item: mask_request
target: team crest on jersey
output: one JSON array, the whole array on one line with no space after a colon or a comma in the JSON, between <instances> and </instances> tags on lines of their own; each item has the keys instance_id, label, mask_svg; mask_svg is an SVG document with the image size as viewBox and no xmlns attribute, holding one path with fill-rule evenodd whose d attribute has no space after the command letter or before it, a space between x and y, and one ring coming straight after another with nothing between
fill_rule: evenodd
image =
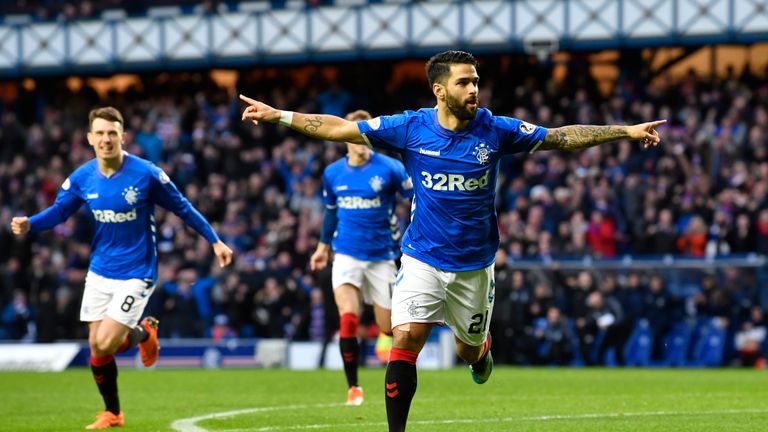
<instances>
[{"instance_id":1,"label":"team crest on jersey","mask_svg":"<svg viewBox=\"0 0 768 432\"><path fill-rule=\"evenodd\" d=\"M122 195L125 199L128 204L132 205L136 204L138 200L139 190L133 186L129 186L123 190Z\"/></svg>"},{"instance_id":2,"label":"team crest on jersey","mask_svg":"<svg viewBox=\"0 0 768 432\"><path fill-rule=\"evenodd\" d=\"M481 143L475 147L473 154L481 165L487 164L490 160L491 150L488 149L486 143Z\"/></svg>"},{"instance_id":3,"label":"team crest on jersey","mask_svg":"<svg viewBox=\"0 0 768 432\"><path fill-rule=\"evenodd\" d=\"M373 191L378 193L382 190L384 182L383 178L379 176L374 176L369 180L369 184L373 190Z\"/></svg>"}]
</instances>

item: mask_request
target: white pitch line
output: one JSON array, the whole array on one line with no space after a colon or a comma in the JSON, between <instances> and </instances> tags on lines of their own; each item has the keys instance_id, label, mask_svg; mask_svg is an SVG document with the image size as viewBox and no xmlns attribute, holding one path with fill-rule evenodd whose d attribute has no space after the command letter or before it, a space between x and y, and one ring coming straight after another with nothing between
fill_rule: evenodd
<instances>
[{"instance_id":1,"label":"white pitch line","mask_svg":"<svg viewBox=\"0 0 768 432\"><path fill-rule=\"evenodd\" d=\"M283 410L299 410L315 408L329 408L343 406L346 404L338 403L331 404L317 404L289 405L269 407L264 407L244 409L208 414L194 417L176 420L170 426L175 430L181 432L209 432L208 430L196 425L197 422L205 420L227 418L245 414L268 412Z\"/></svg>"},{"instance_id":2,"label":"white pitch line","mask_svg":"<svg viewBox=\"0 0 768 432\"><path fill-rule=\"evenodd\" d=\"M427 425L493 423L500 422L504 423L534 421L580 420L633 417L652 417L693 415L698 416L752 414L763 414L768 413L768 409L746 409L742 410L726 410L699 412L685 411L661 411L639 412L609 413L593 413L566 415L550 415L528 416L497 418L426 420L419 420L409 421L409 424ZM344 406L344 404L318 404L314 405L294 405L245 409L225 412L174 421L171 427L178 432L211 432L194 424L198 421L229 417L244 414L282 410L316 408L324 408ZM243 429L233 429L223 430L218 432L263 432L330 429L342 427L379 426L386 426L387 422L359 422L355 423L314 424L290 426L271 426Z\"/></svg>"}]
</instances>

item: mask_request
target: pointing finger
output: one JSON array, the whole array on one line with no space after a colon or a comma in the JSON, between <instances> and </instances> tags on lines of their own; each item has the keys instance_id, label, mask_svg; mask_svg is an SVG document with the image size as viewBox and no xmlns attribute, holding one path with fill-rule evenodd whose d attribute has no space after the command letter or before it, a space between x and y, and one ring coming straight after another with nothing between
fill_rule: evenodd
<instances>
[{"instance_id":1,"label":"pointing finger","mask_svg":"<svg viewBox=\"0 0 768 432\"><path fill-rule=\"evenodd\" d=\"M240 94L239 97L240 99L249 104L253 105L257 103L257 101L242 94Z\"/></svg>"}]
</instances>

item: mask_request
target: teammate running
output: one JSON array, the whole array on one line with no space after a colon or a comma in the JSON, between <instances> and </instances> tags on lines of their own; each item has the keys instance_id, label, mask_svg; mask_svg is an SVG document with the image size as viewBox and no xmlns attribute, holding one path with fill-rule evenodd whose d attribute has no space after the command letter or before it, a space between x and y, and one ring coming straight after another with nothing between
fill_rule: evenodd
<instances>
[{"instance_id":1,"label":"teammate running","mask_svg":"<svg viewBox=\"0 0 768 432\"><path fill-rule=\"evenodd\" d=\"M53 205L32 217L13 217L11 224L13 233L18 235L50 229L65 221L84 204L88 206L95 222L90 267L86 277L80 316L89 326L90 363L94 379L105 404L105 409L85 430L123 426L125 422L118 395L117 368L114 356L138 345L144 366L152 366L158 358L157 319L148 316L139 322L149 298L155 288L157 276L157 261L156 228L154 212L156 204L172 211L211 243L220 266L227 266L232 262L233 251L220 240L210 225L180 192L163 171L152 163L124 152L124 120L120 112L111 106L92 110L89 114L88 142L94 148L96 157L75 170L64 182Z\"/></svg>"},{"instance_id":2,"label":"teammate running","mask_svg":"<svg viewBox=\"0 0 768 432\"><path fill-rule=\"evenodd\" d=\"M369 147L347 143L347 157L327 166L324 173L323 191L326 207L320 241L310 260L311 271L319 271L327 266L332 243L335 252L332 269L332 284L340 318L340 347L348 386L347 405L360 406L364 400L363 390L358 384L358 361L360 348L357 338L362 301L373 306L376 323L383 334L379 338L385 340L391 338L391 289L396 273L395 259L398 255L399 233L395 211L397 193L406 198L411 198L413 186L402 164L398 160L373 152ZM371 119L369 112L358 110L347 115L346 119L352 121Z\"/></svg>"}]
</instances>

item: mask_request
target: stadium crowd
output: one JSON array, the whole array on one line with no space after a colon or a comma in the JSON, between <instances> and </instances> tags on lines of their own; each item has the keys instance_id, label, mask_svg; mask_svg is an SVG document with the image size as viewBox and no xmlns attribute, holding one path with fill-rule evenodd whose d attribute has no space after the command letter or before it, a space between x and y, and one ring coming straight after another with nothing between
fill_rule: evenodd
<instances>
[{"instance_id":1,"label":"stadium crowd","mask_svg":"<svg viewBox=\"0 0 768 432\"><path fill-rule=\"evenodd\" d=\"M510 158L502 162L497 201L502 242L497 261L497 291L493 322L494 356L501 362L524 364L601 364L608 348L615 347L615 362L623 363L622 349L641 321L655 337L654 359L664 361L663 339L679 321L710 322L727 333L726 359L752 365L763 357L766 324L762 313L767 307L762 271L686 272L687 283L679 283L661 272L565 270L558 263L568 258L678 255L701 258L768 251L768 75L732 74L713 80L691 73L682 80L652 85L644 75L626 66L610 96L603 95L577 56L563 80L554 80L551 65L538 65L520 56L481 57L481 103L495 112L549 127L571 124L638 123L664 117L669 120L661 147L645 150L637 143L621 142L571 154L544 152ZM205 72L143 77L142 85L101 95L87 85L74 91L55 79L39 79L34 90L20 85L3 101L0 151L0 339L48 341L85 337L86 327L78 322L79 300L88 263L92 222L84 210L52 231L20 240L11 237L9 221L17 213L34 214L52 203L66 175L94 155L84 139L87 111L95 105L115 105L127 116L128 151L158 163L236 252L235 266L223 271L214 265L208 243L186 229L177 217L158 208L159 285L147 312L161 319L160 337L252 337L324 340L338 328L327 273L311 274L307 262L316 245L322 221L321 171L344 153L344 146L308 140L281 127L252 127L239 121L241 109L235 94L215 84ZM423 78L402 77L394 62L338 65L335 78L286 68L243 72L236 86L239 91L288 109L341 115L361 107L377 115L429 105L432 97ZM514 269L520 259L547 262L549 270L543 273ZM403 205L397 210L403 230L408 224L409 209ZM387 90L374 97L367 90L372 82Z\"/></svg>"}]
</instances>

